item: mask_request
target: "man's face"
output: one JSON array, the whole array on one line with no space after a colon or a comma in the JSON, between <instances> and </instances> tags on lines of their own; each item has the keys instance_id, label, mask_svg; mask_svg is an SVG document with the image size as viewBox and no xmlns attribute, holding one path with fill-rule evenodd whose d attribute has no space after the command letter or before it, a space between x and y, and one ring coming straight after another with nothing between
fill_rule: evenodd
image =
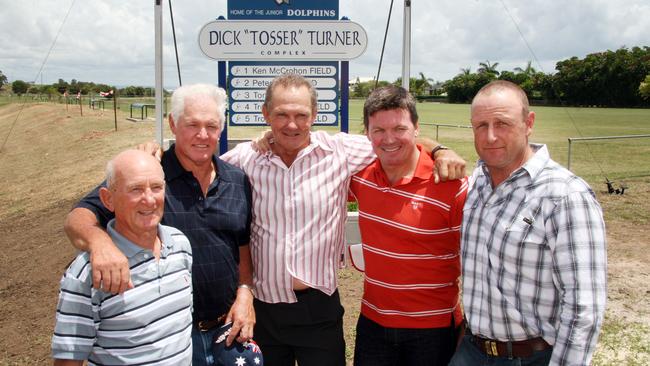
<instances>
[{"instance_id":1,"label":"man's face","mask_svg":"<svg viewBox=\"0 0 650 366\"><path fill-rule=\"evenodd\" d=\"M274 143L282 150L290 152L298 151L309 145L310 138L310 129L315 118L316 112L315 108L312 109L310 93L306 87L297 87L290 86L286 88L279 86L274 89L269 108L263 107L262 111L265 119L270 126L273 133Z\"/></svg>"},{"instance_id":2,"label":"man's face","mask_svg":"<svg viewBox=\"0 0 650 366\"><path fill-rule=\"evenodd\" d=\"M173 121L170 117L170 127L176 138L176 153L179 159L184 166L188 163L196 165L202 165L211 162L212 155L216 152L218 142L221 131L220 126L220 118L217 103L213 100L204 96L200 96L193 98L185 99L184 112L180 117L178 121Z\"/></svg>"},{"instance_id":3,"label":"man's face","mask_svg":"<svg viewBox=\"0 0 650 366\"><path fill-rule=\"evenodd\" d=\"M474 142L477 153L487 166L491 174L500 174L506 177L525 163L528 157L529 150L527 137L531 134L534 121L534 112L530 112L524 117L521 100L515 92L509 90L493 91L491 94L479 96L472 104L471 121L474 134Z\"/></svg>"},{"instance_id":4,"label":"man's face","mask_svg":"<svg viewBox=\"0 0 650 366\"><path fill-rule=\"evenodd\" d=\"M165 183L160 164L153 159L144 160L140 159L133 162L122 164L116 173L114 185L110 189L110 208L115 212L116 222L116 229L125 236L133 235L137 238L142 233L157 230L157 225L162 219L164 208L164 201Z\"/></svg>"},{"instance_id":5,"label":"man's face","mask_svg":"<svg viewBox=\"0 0 650 366\"><path fill-rule=\"evenodd\" d=\"M388 169L409 164L417 148L415 144L415 139L418 132L418 127L411 122L409 111L404 109L393 109L379 111L368 117L368 127L367 136L371 143L374 151L380 161L383 168Z\"/></svg>"}]
</instances>

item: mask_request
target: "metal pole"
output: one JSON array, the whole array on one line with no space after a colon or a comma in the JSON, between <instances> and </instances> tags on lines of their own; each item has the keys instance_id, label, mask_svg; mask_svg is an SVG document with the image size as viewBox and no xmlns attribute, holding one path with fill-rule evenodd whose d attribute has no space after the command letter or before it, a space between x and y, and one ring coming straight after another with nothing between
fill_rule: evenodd
<instances>
[{"instance_id":1,"label":"metal pole","mask_svg":"<svg viewBox=\"0 0 650 366\"><path fill-rule=\"evenodd\" d=\"M162 37L162 7L161 0L154 0L155 2L154 10L155 26L155 97L156 119L156 134L155 139L162 147L163 141L163 82Z\"/></svg>"},{"instance_id":2,"label":"metal pole","mask_svg":"<svg viewBox=\"0 0 650 366\"><path fill-rule=\"evenodd\" d=\"M113 91L114 115L114 123L115 131L117 131L117 119L116 115L117 103L117 88L114 88Z\"/></svg>"},{"instance_id":3,"label":"metal pole","mask_svg":"<svg viewBox=\"0 0 650 366\"><path fill-rule=\"evenodd\" d=\"M570 138L568 138L568 154L567 169L570 170L571 170L571 165L572 147L572 139Z\"/></svg>"},{"instance_id":4,"label":"metal pole","mask_svg":"<svg viewBox=\"0 0 650 366\"><path fill-rule=\"evenodd\" d=\"M340 102L341 108L340 112L341 124L340 124L342 132L349 133L349 61L341 61L340 66L341 64L341 95Z\"/></svg>"},{"instance_id":5,"label":"metal pole","mask_svg":"<svg viewBox=\"0 0 650 366\"><path fill-rule=\"evenodd\" d=\"M403 40L403 55L402 62L403 60L402 71L402 87L408 91L409 90L410 74L410 57L411 35L410 37L411 29L411 0L404 0L404 17Z\"/></svg>"}]
</instances>

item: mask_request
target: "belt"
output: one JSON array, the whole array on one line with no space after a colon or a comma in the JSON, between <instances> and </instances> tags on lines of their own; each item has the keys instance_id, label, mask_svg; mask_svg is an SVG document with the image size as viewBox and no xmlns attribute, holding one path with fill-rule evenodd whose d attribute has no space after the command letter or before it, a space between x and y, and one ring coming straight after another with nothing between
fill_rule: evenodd
<instances>
[{"instance_id":1,"label":"belt","mask_svg":"<svg viewBox=\"0 0 650 366\"><path fill-rule=\"evenodd\" d=\"M308 288L297 290L293 290L296 296L299 296L309 294L318 290L312 287L306 287Z\"/></svg>"},{"instance_id":2,"label":"belt","mask_svg":"<svg viewBox=\"0 0 650 366\"><path fill-rule=\"evenodd\" d=\"M534 352L543 351L552 347L541 337L520 341L503 342L495 340L480 337L475 335L471 335L472 342L477 346L480 351L490 356L506 357L511 358L523 358L530 357Z\"/></svg>"},{"instance_id":3,"label":"belt","mask_svg":"<svg viewBox=\"0 0 650 366\"><path fill-rule=\"evenodd\" d=\"M194 321L195 326L202 332L206 332L215 327L223 325L226 317L228 313L224 313L224 314L220 316L216 319L210 320L202 320Z\"/></svg>"}]
</instances>

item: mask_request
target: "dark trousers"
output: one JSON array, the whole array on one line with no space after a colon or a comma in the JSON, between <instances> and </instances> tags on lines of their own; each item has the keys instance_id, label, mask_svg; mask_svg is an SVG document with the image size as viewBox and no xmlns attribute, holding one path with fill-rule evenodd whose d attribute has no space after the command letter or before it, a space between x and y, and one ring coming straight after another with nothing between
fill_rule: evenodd
<instances>
[{"instance_id":1,"label":"dark trousers","mask_svg":"<svg viewBox=\"0 0 650 366\"><path fill-rule=\"evenodd\" d=\"M257 321L254 332L254 338L262 350L265 366L294 366L297 360L299 366L345 366L345 342L343 336L343 316L344 310L341 305L338 290L329 296L320 291L313 289L296 291L297 303L266 303L256 299L254 303Z\"/></svg>"},{"instance_id":2,"label":"dark trousers","mask_svg":"<svg viewBox=\"0 0 650 366\"><path fill-rule=\"evenodd\" d=\"M441 328L386 328L360 314L357 325L354 360L354 366L396 366L407 365L414 366L419 365L446 366L454 353L456 345L456 331L452 326Z\"/></svg>"},{"instance_id":3,"label":"dark trousers","mask_svg":"<svg viewBox=\"0 0 650 366\"><path fill-rule=\"evenodd\" d=\"M514 358L491 356L484 354L471 340L471 335L465 335L457 351L449 365L452 366L544 366L549 365L553 349L549 348L543 351L536 352L529 357L523 358Z\"/></svg>"}]
</instances>

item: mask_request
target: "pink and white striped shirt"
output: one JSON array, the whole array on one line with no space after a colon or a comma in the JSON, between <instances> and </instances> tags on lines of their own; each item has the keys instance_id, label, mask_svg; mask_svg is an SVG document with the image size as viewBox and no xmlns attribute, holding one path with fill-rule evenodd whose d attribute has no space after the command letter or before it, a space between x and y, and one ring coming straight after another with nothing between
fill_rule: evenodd
<instances>
[{"instance_id":1,"label":"pink and white striped shirt","mask_svg":"<svg viewBox=\"0 0 650 366\"><path fill-rule=\"evenodd\" d=\"M301 151L290 167L286 166L279 156L272 153L260 154L253 150L250 143L240 144L220 158L243 169L248 176L252 186L253 209L250 244L254 270L254 282L259 300L270 303L287 302L296 302L293 286L293 277L310 286L331 295L337 288L336 272L340 265L344 248L347 193L350 177L372 162L375 158L371 145L365 136L340 133L332 136L322 131L311 132L309 145Z\"/></svg>"}]
</instances>

